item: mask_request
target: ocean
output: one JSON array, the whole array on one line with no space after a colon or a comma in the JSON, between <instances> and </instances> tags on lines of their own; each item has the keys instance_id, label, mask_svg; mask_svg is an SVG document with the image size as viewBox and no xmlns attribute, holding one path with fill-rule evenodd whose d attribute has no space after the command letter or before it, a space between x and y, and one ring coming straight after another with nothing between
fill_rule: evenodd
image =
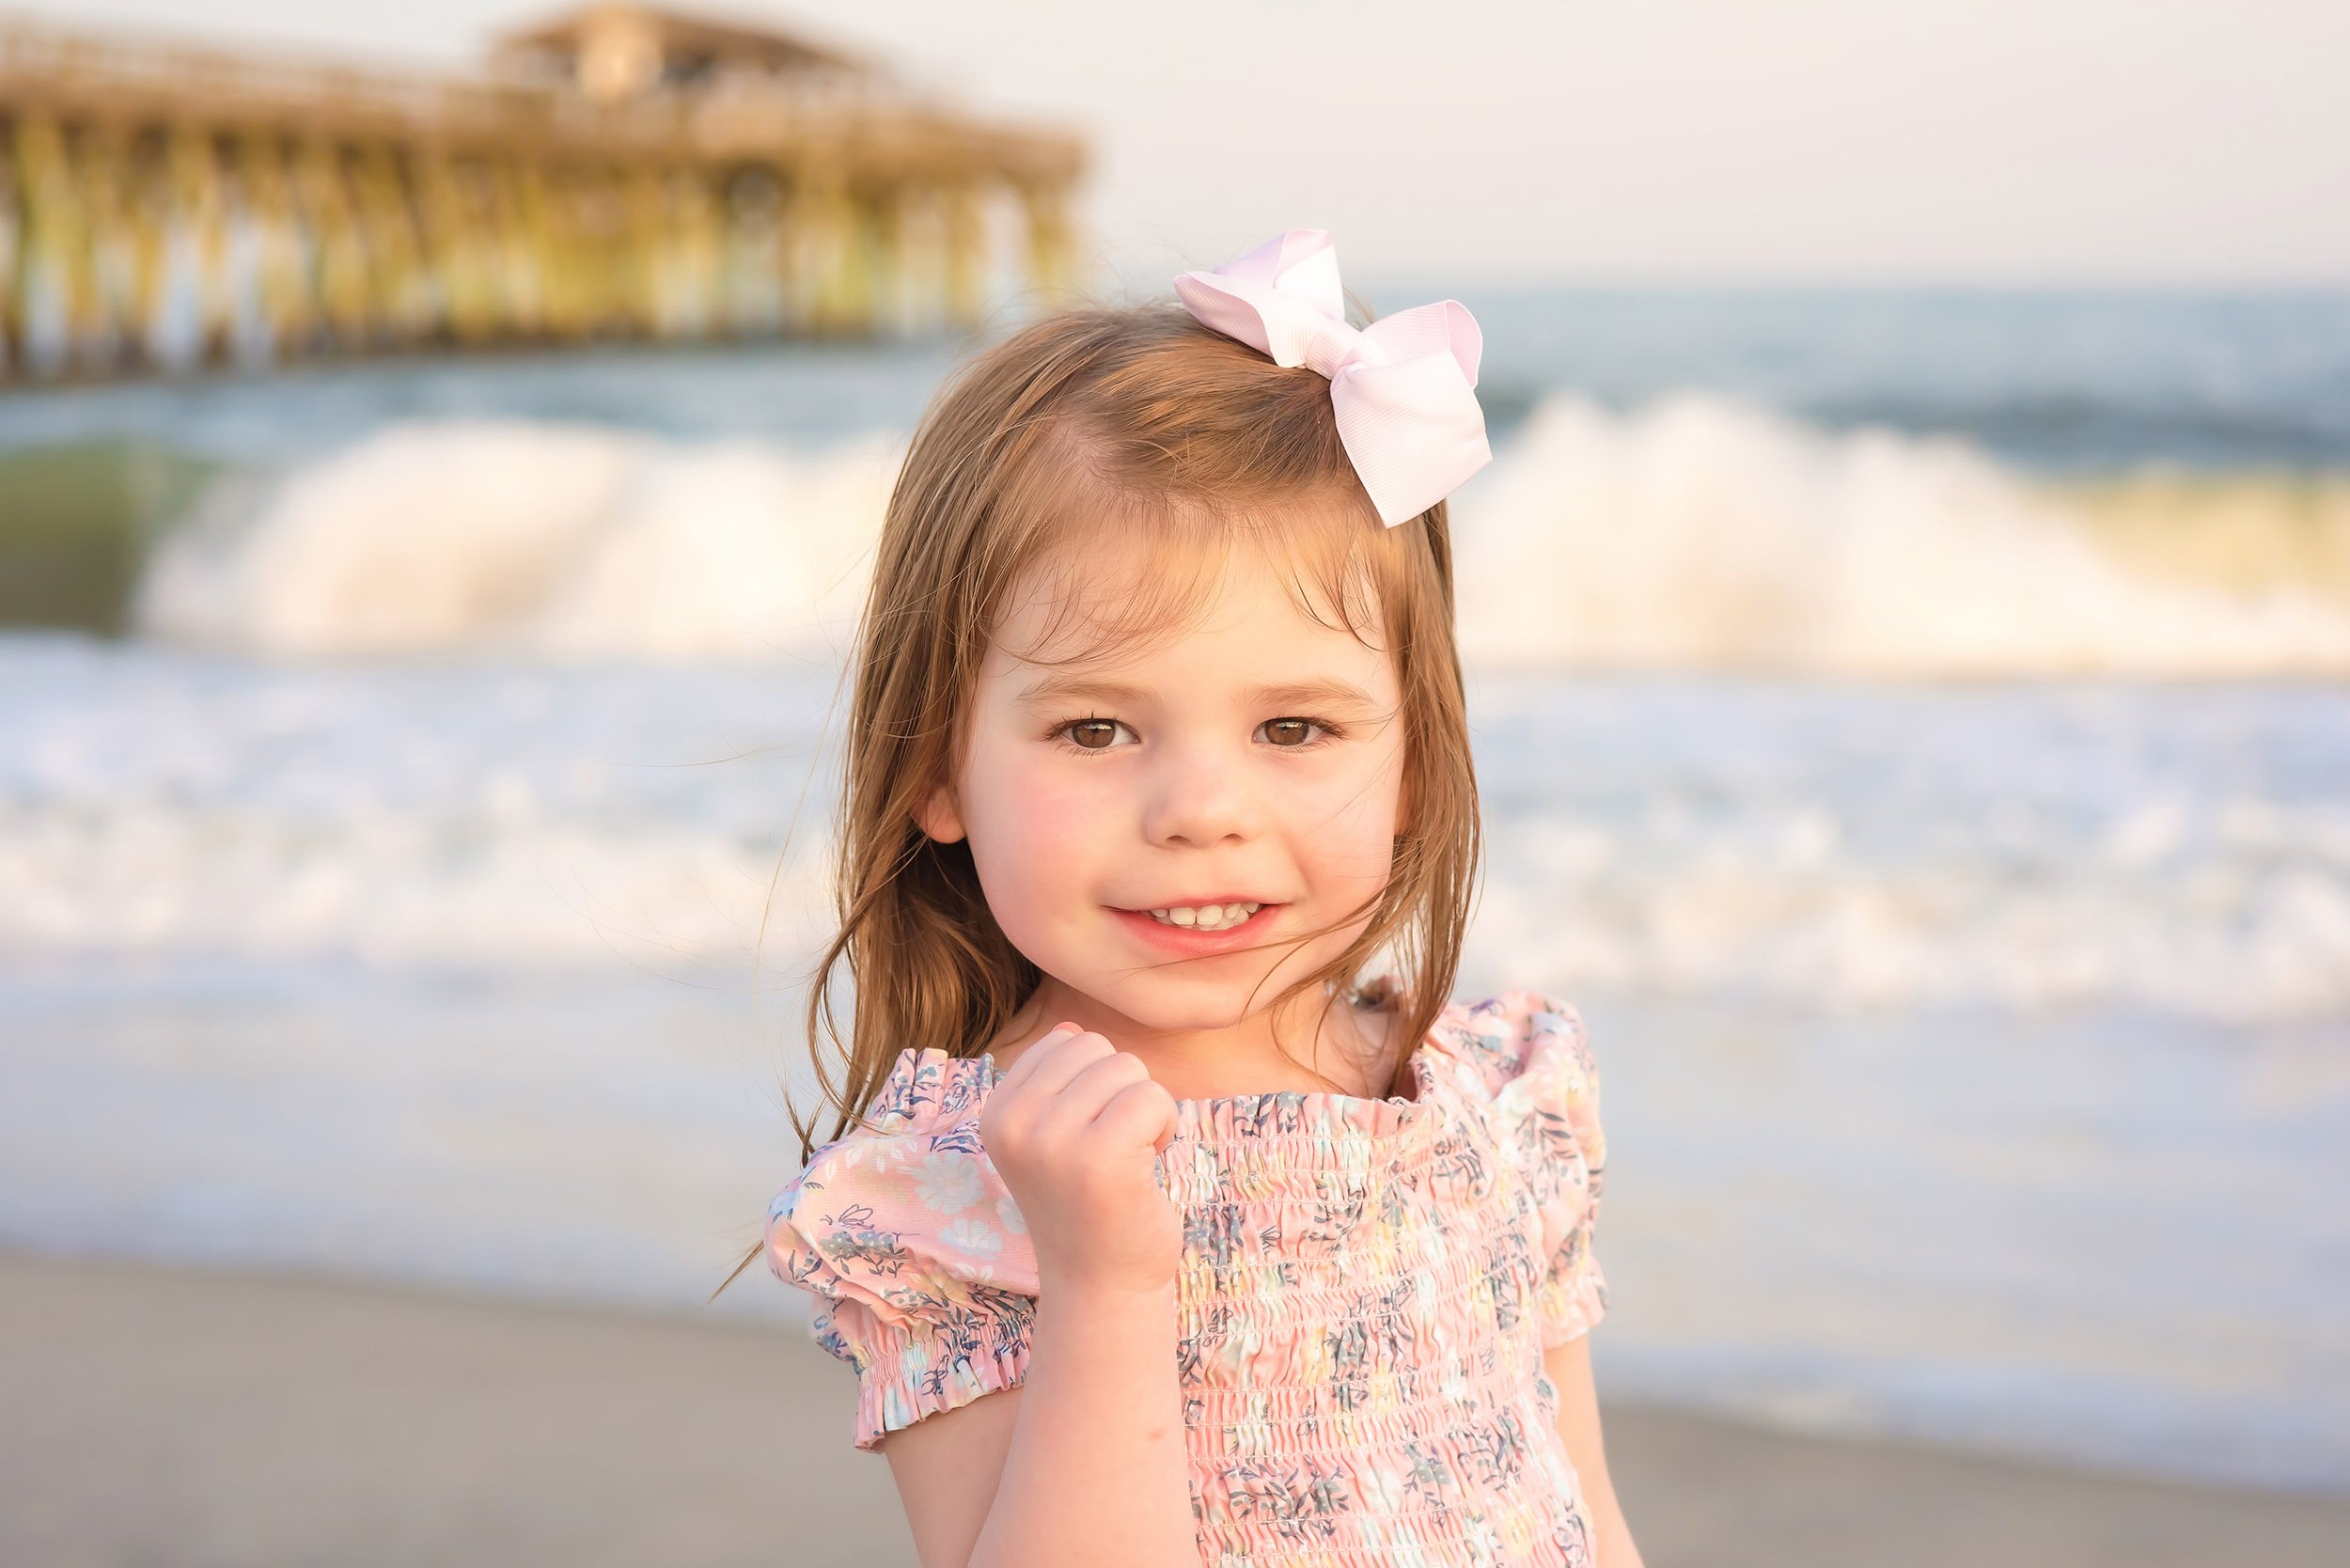
<instances>
[{"instance_id":1,"label":"ocean","mask_svg":"<svg viewBox=\"0 0 2350 1568\"><path fill-rule=\"evenodd\" d=\"M1456 498L1464 642L1492 848L1464 989L1538 985L1581 1007L1601 1065L1611 1167L1596 1243L1616 1303L1593 1342L1604 1390L1811 1430L1919 1435L2158 1475L2350 1490L2350 296L1475 291L1496 461ZM954 351L923 343L885 349L625 350L299 368L267 376L0 396L0 559L66 494L133 547L99 610L0 629L0 1240L42 1248L361 1274L501 1294L799 1321L802 1302L758 1267L705 1307L798 1160L783 1088L807 1082L794 983L822 928L826 745L867 544L904 438Z\"/></svg>"}]
</instances>

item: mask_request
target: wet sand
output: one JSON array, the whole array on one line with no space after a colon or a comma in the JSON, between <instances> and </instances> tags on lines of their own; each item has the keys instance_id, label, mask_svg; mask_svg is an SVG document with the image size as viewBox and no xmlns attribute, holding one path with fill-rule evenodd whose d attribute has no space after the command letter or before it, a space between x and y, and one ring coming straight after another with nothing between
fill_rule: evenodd
<instances>
[{"instance_id":1,"label":"wet sand","mask_svg":"<svg viewBox=\"0 0 2350 1568\"><path fill-rule=\"evenodd\" d=\"M884 1459L848 1447L849 1374L789 1327L517 1304L314 1278L238 1274L0 1253L0 1560L12 1565L552 1565L852 1564L911 1568L915 1563ZM1802 1438L1682 1414L1620 1406L1606 1416L1617 1483L1651 1568L1768 1568L1847 1564L2168 1568L2186 1564L2339 1565L2350 1534L2350 1501L2168 1486L1927 1449Z\"/></svg>"}]
</instances>

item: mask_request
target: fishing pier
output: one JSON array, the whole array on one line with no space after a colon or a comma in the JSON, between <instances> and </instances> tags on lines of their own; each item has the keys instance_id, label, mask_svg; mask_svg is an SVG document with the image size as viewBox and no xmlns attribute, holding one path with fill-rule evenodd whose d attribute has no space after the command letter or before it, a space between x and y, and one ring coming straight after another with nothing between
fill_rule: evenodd
<instances>
[{"instance_id":1,"label":"fishing pier","mask_svg":"<svg viewBox=\"0 0 2350 1568\"><path fill-rule=\"evenodd\" d=\"M906 88L870 59L800 37L638 5L594 5L500 38L475 75L410 73L85 33L0 18L0 384L147 375L335 357L620 340L870 339L978 326L1003 288L1041 305L1078 288L1070 201L1085 163L1082 143L1067 131L977 118Z\"/></svg>"}]
</instances>

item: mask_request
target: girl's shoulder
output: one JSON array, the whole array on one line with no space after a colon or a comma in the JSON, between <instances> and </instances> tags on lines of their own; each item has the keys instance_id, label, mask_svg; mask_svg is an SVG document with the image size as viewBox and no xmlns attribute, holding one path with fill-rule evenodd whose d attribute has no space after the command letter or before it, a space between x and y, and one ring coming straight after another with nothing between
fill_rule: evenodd
<instances>
[{"instance_id":1,"label":"girl's shoulder","mask_svg":"<svg viewBox=\"0 0 2350 1568\"><path fill-rule=\"evenodd\" d=\"M981 1145L977 1120L993 1063L931 1048L901 1052L859 1124L818 1150L771 1203L765 1241L776 1277L820 1298L809 1326L816 1344L856 1368L860 1391L854 1433L860 1450L927 1414L1021 1382L1039 1282L1025 1223Z\"/></svg>"},{"instance_id":2,"label":"girl's shoulder","mask_svg":"<svg viewBox=\"0 0 2350 1568\"><path fill-rule=\"evenodd\" d=\"M974 1125L988 1089L998 1074L992 1057L957 1057L938 1047L908 1048L900 1051L866 1112L864 1128L853 1129L849 1137L948 1134L966 1124Z\"/></svg>"},{"instance_id":3,"label":"girl's shoulder","mask_svg":"<svg viewBox=\"0 0 2350 1568\"><path fill-rule=\"evenodd\" d=\"M813 1151L807 1162L776 1197L771 1208L771 1222L790 1215L810 1198L821 1195L838 1207L907 1206L934 1213L950 1208L956 1212L1005 1195L980 1140L978 1116L995 1075L993 1062L985 1057L959 1058L934 1047L902 1049L857 1124Z\"/></svg>"},{"instance_id":4,"label":"girl's shoulder","mask_svg":"<svg viewBox=\"0 0 2350 1568\"><path fill-rule=\"evenodd\" d=\"M1554 994L1530 988L1512 988L1477 1000L1455 1000L1440 1011L1420 1049L1435 1052L1472 1070L1487 1096L1500 1095L1516 1084L1520 1090L1538 1089L1566 1099L1596 1093L1598 1071L1579 1009Z\"/></svg>"},{"instance_id":5,"label":"girl's shoulder","mask_svg":"<svg viewBox=\"0 0 2350 1568\"><path fill-rule=\"evenodd\" d=\"M978 1121L991 1063L931 1048L901 1051L860 1124L818 1149L771 1202L766 1237L771 1269L786 1282L835 1299L854 1296L884 1317L949 1310L979 1292L1036 1293L1034 1262L1017 1208L981 1143Z\"/></svg>"}]
</instances>

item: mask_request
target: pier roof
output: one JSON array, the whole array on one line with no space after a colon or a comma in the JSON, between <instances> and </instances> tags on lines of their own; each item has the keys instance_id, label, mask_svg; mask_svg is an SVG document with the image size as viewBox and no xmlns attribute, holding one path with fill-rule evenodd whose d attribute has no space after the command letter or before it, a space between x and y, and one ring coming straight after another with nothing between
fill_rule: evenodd
<instances>
[{"instance_id":1,"label":"pier roof","mask_svg":"<svg viewBox=\"0 0 2350 1568\"><path fill-rule=\"evenodd\" d=\"M607 99L629 96L658 86L691 86L728 72L752 71L772 76L880 79L884 73L877 63L853 51L797 32L623 0L601 0L498 35L494 41L492 62L504 69L567 75L591 96Z\"/></svg>"}]
</instances>

